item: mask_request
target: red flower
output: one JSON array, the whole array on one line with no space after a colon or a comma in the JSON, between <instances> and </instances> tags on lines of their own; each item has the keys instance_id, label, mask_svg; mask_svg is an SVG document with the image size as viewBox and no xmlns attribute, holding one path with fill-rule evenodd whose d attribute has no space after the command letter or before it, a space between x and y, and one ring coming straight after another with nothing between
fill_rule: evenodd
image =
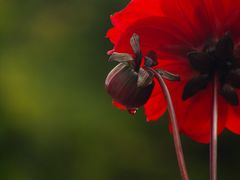
<instances>
[{"instance_id":1,"label":"red flower","mask_svg":"<svg viewBox=\"0 0 240 180\"><path fill-rule=\"evenodd\" d=\"M235 133L240 135L240 109L238 100L240 84L240 27L239 23L240 17L240 1L232 0L136 0L132 0L125 9L111 16L114 27L106 34L115 46L114 52L133 54L129 41L132 34L137 33L141 39L141 48L143 55L154 49L158 56L158 63L157 68L161 68L181 76L181 82L166 82L171 93L178 119L179 128L181 132L196 141L203 143L208 143L210 139L210 132L212 108L213 74L217 74L219 91L218 100L219 116L218 131L219 135L226 128ZM158 120L166 110L166 104L160 88L156 82L151 97L145 105L145 114L149 120Z\"/></svg>"}]
</instances>

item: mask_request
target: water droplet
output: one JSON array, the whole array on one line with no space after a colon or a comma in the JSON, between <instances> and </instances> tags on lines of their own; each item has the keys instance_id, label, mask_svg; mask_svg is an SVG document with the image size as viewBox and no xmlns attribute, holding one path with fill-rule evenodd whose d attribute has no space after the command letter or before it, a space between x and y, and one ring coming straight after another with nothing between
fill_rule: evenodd
<instances>
[{"instance_id":1,"label":"water droplet","mask_svg":"<svg viewBox=\"0 0 240 180\"><path fill-rule=\"evenodd\" d=\"M131 115L135 115L137 113L137 109L128 109L128 113Z\"/></svg>"}]
</instances>

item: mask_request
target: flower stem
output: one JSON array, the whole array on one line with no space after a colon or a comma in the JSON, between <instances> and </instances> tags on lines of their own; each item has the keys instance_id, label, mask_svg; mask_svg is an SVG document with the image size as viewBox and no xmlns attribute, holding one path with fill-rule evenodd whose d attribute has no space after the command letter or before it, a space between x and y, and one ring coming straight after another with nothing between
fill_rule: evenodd
<instances>
[{"instance_id":1,"label":"flower stem","mask_svg":"<svg viewBox=\"0 0 240 180\"><path fill-rule=\"evenodd\" d=\"M158 81L161 87L168 105L168 109L171 122L173 131L173 137L175 148L177 158L182 180L189 180L189 178L186 167L183 153L181 141L179 133L179 131L176 116L172 100L168 89L161 75L152 68L150 68L146 67L146 69L153 73L156 78Z\"/></svg>"},{"instance_id":2,"label":"flower stem","mask_svg":"<svg viewBox=\"0 0 240 180\"><path fill-rule=\"evenodd\" d=\"M218 92L217 85L217 79L216 74L214 78L213 91L213 110L212 117L211 132L210 149L210 180L217 180L217 144L218 126L218 107L217 90Z\"/></svg>"}]
</instances>

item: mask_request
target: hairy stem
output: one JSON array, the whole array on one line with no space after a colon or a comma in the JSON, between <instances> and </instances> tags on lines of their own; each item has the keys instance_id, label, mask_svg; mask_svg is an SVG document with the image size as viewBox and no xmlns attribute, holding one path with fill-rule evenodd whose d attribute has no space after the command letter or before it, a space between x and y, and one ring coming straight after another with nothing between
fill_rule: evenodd
<instances>
[{"instance_id":1,"label":"hairy stem","mask_svg":"<svg viewBox=\"0 0 240 180\"><path fill-rule=\"evenodd\" d=\"M161 87L168 105L168 110L173 131L173 137L175 148L177 158L182 180L189 180L189 178L186 167L185 163L184 156L182 148L181 140L180 138L178 126L176 116L173 104L169 91L161 75L152 68L150 68L146 67L146 69L153 73L156 78L158 81Z\"/></svg>"},{"instance_id":2,"label":"hairy stem","mask_svg":"<svg viewBox=\"0 0 240 180\"><path fill-rule=\"evenodd\" d=\"M214 79L213 90L213 108L211 130L210 150L210 180L217 180L217 145L218 127L218 107L217 90L218 92L217 85L217 78L215 75Z\"/></svg>"}]
</instances>

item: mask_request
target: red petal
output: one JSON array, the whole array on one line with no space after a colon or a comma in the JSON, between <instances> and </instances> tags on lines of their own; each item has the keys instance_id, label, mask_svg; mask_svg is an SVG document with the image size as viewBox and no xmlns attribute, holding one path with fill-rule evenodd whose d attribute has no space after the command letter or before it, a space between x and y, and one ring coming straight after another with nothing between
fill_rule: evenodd
<instances>
[{"instance_id":1,"label":"red petal","mask_svg":"<svg viewBox=\"0 0 240 180\"><path fill-rule=\"evenodd\" d=\"M107 35L115 45L119 41L121 36L126 30L130 26L137 21L149 17L167 17L178 24L179 28L184 30L192 40L192 44L197 47L204 43L207 39L221 36L226 31L231 31L235 39L236 36L238 41L240 38L240 26L238 22L240 17L240 2L236 0L173 0L169 1L161 0L132 0L125 9L119 12L114 14L111 18L112 22L115 27L109 30Z\"/></svg>"},{"instance_id":2,"label":"red petal","mask_svg":"<svg viewBox=\"0 0 240 180\"><path fill-rule=\"evenodd\" d=\"M186 101L181 100L184 84L179 88L172 91L172 96L178 120L179 128L181 132L189 137L194 140L200 143L209 143L210 139L210 131L212 112L212 86L210 83L206 90L200 91L196 96ZM219 96L218 101L219 99L219 112L218 135L222 132L225 126L227 105L223 98Z\"/></svg>"},{"instance_id":3,"label":"red petal","mask_svg":"<svg viewBox=\"0 0 240 180\"><path fill-rule=\"evenodd\" d=\"M239 106L235 107L231 105L228 105L228 114L226 127L231 131L234 133L236 133L236 134L240 135L240 111Z\"/></svg>"},{"instance_id":4,"label":"red petal","mask_svg":"<svg viewBox=\"0 0 240 180\"><path fill-rule=\"evenodd\" d=\"M145 106L145 113L147 117L148 120L157 120L166 112L167 106L164 95L163 94L160 86L158 82L155 79L155 87L151 96L149 100ZM167 60L159 60L159 64L154 68L158 68L166 70L172 73L180 75L181 79L181 80L185 81L191 79L192 75L194 74L192 70L189 65L189 62L185 59L171 59ZM165 81L165 82L170 91L174 91L183 83L179 82L173 82L166 80Z\"/></svg>"},{"instance_id":5,"label":"red petal","mask_svg":"<svg viewBox=\"0 0 240 180\"><path fill-rule=\"evenodd\" d=\"M133 23L141 19L152 16L163 17L163 16L168 17L178 22L180 28L185 30L191 37L197 36L199 38L192 40L199 40L194 42L197 47L200 42L206 41L206 38L211 37L215 31L215 35L219 30L219 27L224 24L224 20L225 14L232 8L231 4L236 4L235 0L229 0L234 2L230 3L226 0L173 0L169 1L161 0L132 0L125 9L119 12L114 14L111 18L112 22L115 27L109 31L108 36L115 44L120 39L120 35Z\"/></svg>"},{"instance_id":6,"label":"red petal","mask_svg":"<svg viewBox=\"0 0 240 180\"><path fill-rule=\"evenodd\" d=\"M173 57L179 56L186 57L187 52L192 51L193 47L191 43L193 37L189 37L184 30L180 28L177 24L167 18L161 17L150 17L138 21L130 26L122 35L118 43L116 44L115 49L118 52L131 52L131 48L129 42L129 40L133 33L139 34L140 38L140 42L141 48L144 54L151 50L153 50L157 52L160 58Z\"/></svg>"},{"instance_id":7,"label":"red petal","mask_svg":"<svg viewBox=\"0 0 240 180\"><path fill-rule=\"evenodd\" d=\"M176 0L166 1L162 0L164 1L160 1L162 9L164 15L170 17L175 20L180 24L180 27L187 27L188 32L190 36L194 37L194 36L199 38L194 40L196 40L194 45L198 45L201 44L207 39L208 39L213 36L213 30L215 23L213 18L212 17L212 11L208 12L209 6L208 8L209 2L208 1L196 0Z\"/></svg>"},{"instance_id":8,"label":"red petal","mask_svg":"<svg viewBox=\"0 0 240 180\"><path fill-rule=\"evenodd\" d=\"M146 3L146 0L132 0L127 6L126 8L125 8L121 11L114 14L111 18L113 25L117 26L122 25L130 24L136 21L136 20L150 16L160 16L162 15L161 8L159 2L159 0L148 0ZM147 9L146 7L147 4Z\"/></svg>"},{"instance_id":9,"label":"red petal","mask_svg":"<svg viewBox=\"0 0 240 180\"><path fill-rule=\"evenodd\" d=\"M146 103L144 107L145 111L145 116L146 114L147 118L148 121L157 120L165 113L167 109L167 105L164 97L161 90L160 86L156 80L155 82L155 86L151 96L147 103Z\"/></svg>"},{"instance_id":10,"label":"red petal","mask_svg":"<svg viewBox=\"0 0 240 180\"><path fill-rule=\"evenodd\" d=\"M240 1L232 0L212 0L213 4L213 7L216 13L216 20L218 17L218 22L220 22L222 24L223 28L223 32L231 32L231 34L233 38L236 43L239 42L240 38L240 24L239 26L240 13L239 8L240 10Z\"/></svg>"},{"instance_id":11,"label":"red petal","mask_svg":"<svg viewBox=\"0 0 240 180\"><path fill-rule=\"evenodd\" d=\"M237 14L237 11L239 14L240 2L240 1L232 0L214 0L215 2L215 3L219 4L217 3L221 1L225 13L221 12L221 9L218 10L219 12L219 14L225 14L225 17L228 18ZM215 10L217 11L217 9Z\"/></svg>"},{"instance_id":12,"label":"red petal","mask_svg":"<svg viewBox=\"0 0 240 180\"><path fill-rule=\"evenodd\" d=\"M192 69L190 64L188 60L186 59L177 59L177 58L173 60L171 59L159 59L159 64L154 68L159 68L170 72L175 74L180 75L181 82L182 81L186 81L191 79L198 73ZM175 84L179 82L177 82L170 82L170 84Z\"/></svg>"},{"instance_id":13,"label":"red petal","mask_svg":"<svg viewBox=\"0 0 240 180\"><path fill-rule=\"evenodd\" d=\"M107 35L107 37L109 37L113 43L117 43L119 39L121 34L128 28L128 26L140 19L145 18L151 16L162 16L161 10L160 7L159 0L148 0L146 3L146 0L132 0L128 5L128 6L121 11L114 14L111 18L112 23L115 27L110 30ZM147 9L146 7L147 4Z\"/></svg>"},{"instance_id":14,"label":"red petal","mask_svg":"<svg viewBox=\"0 0 240 180\"><path fill-rule=\"evenodd\" d=\"M115 101L112 101L112 104L118 108L122 110L127 110L127 108L119 103Z\"/></svg>"}]
</instances>

